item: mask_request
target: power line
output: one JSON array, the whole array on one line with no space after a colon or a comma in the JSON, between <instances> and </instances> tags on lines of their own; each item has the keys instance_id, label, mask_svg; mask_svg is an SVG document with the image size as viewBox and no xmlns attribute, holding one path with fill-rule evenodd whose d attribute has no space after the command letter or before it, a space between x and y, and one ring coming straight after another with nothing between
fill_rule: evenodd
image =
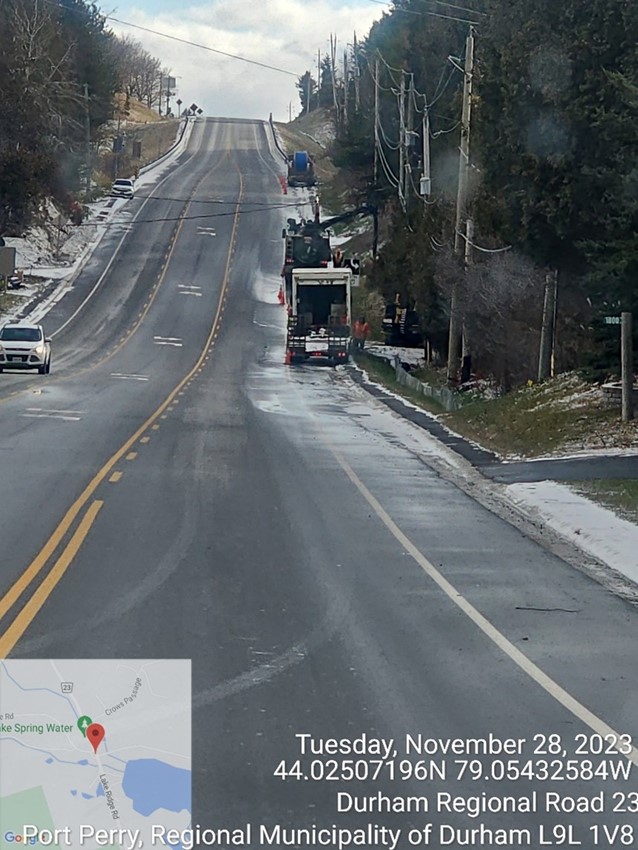
<instances>
[{"instance_id":1,"label":"power line","mask_svg":"<svg viewBox=\"0 0 638 850\"><path fill-rule=\"evenodd\" d=\"M379 49L375 52L377 53L382 62L388 71L393 84L396 86L400 86L400 82L399 82L394 78L393 73L403 74L405 70L395 68L388 64L388 63L384 58Z\"/></svg>"},{"instance_id":2,"label":"power line","mask_svg":"<svg viewBox=\"0 0 638 850\"><path fill-rule=\"evenodd\" d=\"M458 235L465 240L465 242L469 245L474 249L480 252L494 254L506 252L512 250L513 246L508 246L496 249L490 249L482 247L477 245L465 234L461 231L457 231Z\"/></svg>"},{"instance_id":3,"label":"power line","mask_svg":"<svg viewBox=\"0 0 638 850\"><path fill-rule=\"evenodd\" d=\"M449 3L442 0L432 0L440 5L455 9L472 14L479 15L485 17L487 16L487 13L461 6Z\"/></svg>"},{"instance_id":4,"label":"power line","mask_svg":"<svg viewBox=\"0 0 638 850\"><path fill-rule=\"evenodd\" d=\"M291 76L298 78L299 74L276 66L231 53L196 42L173 35L158 31L144 26L120 19L112 15L103 15L102 17L106 20L112 21L151 34L220 55L229 58L244 62ZM89 13L82 9L70 8L52 0L45 0L43 1L66 12L71 11L86 15Z\"/></svg>"},{"instance_id":5,"label":"power line","mask_svg":"<svg viewBox=\"0 0 638 850\"><path fill-rule=\"evenodd\" d=\"M150 200L155 200L173 202L178 202L183 204L188 201L193 204L213 204L238 206L237 201L227 201L219 199L193 199L179 198L167 196L152 195L144 196L139 192L138 197L146 197ZM281 206L297 206L297 204L292 202L284 204L272 204L271 202L249 201L240 201L238 205L248 205L256 207L262 207L267 209L275 207L278 208Z\"/></svg>"},{"instance_id":6,"label":"power line","mask_svg":"<svg viewBox=\"0 0 638 850\"><path fill-rule=\"evenodd\" d=\"M220 55L281 73L298 78L299 74L275 66L245 57L233 54L195 42L175 36L160 32L147 27L122 20L112 16L106 15L107 19L145 32L166 38Z\"/></svg>"},{"instance_id":7,"label":"power line","mask_svg":"<svg viewBox=\"0 0 638 850\"><path fill-rule=\"evenodd\" d=\"M226 212L200 214L196 215L183 215L153 218L137 219L133 221L127 221L123 220L104 223L105 222L89 221L84 222L78 227L87 227L97 225L111 227L119 227L128 228L135 224L175 222L216 218L235 216L238 210L234 209ZM264 206L256 209L241 209L241 215L258 212L265 212L282 209L296 209L298 205L295 203L287 203L285 204L274 204L269 207ZM238 207L236 203L230 202L234 207Z\"/></svg>"},{"instance_id":8,"label":"power line","mask_svg":"<svg viewBox=\"0 0 638 850\"><path fill-rule=\"evenodd\" d=\"M390 10L393 12L400 12L420 16L431 16L447 20L476 25L480 22L475 20L471 20L449 15L446 15L428 10L419 11L410 9L406 9L398 7L394 7ZM388 6L389 4L389 0L367 0L370 2L381 5ZM466 12L472 14L482 14L469 9L465 9Z\"/></svg>"}]
</instances>

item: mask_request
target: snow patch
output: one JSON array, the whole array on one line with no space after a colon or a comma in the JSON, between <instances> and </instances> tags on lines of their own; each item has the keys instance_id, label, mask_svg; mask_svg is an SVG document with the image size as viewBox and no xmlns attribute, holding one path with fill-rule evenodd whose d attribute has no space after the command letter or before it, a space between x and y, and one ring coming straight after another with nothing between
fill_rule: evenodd
<instances>
[{"instance_id":1,"label":"snow patch","mask_svg":"<svg viewBox=\"0 0 638 850\"><path fill-rule=\"evenodd\" d=\"M513 484L505 486L507 497L516 507L524 509L526 513L539 518L552 529L568 539L580 549L637 583L638 579L638 526L618 517L611 511L594 503L565 485L546 481L530 484Z\"/></svg>"}]
</instances>

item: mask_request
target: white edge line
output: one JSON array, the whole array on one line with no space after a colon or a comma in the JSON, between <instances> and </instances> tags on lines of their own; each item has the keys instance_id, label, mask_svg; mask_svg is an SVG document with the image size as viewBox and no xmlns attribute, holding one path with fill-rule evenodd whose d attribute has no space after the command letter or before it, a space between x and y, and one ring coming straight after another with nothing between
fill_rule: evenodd
<instances>
[{"instance_id":1,"label":"white edge line","mask_svg":"<svg viewBox=\"0 0 638 850\"><path fill-rule=\"evenodd\" d=\"M582 704L545 673L509 640L456 589L422 553L402 531L371 492L359 478L342 455L330 446L332 453L347 476L389 531L411 556L422 569L483 633L524 672L565 708L595 732L603 736L610 735L620 738L620 734ZM638 765L638 749L632 745L630 753L625 755L633 764Z\"/></svg>"},{"instance_id":2,"label":"white edge line","mask_svg":"<svg viewBox=\"0 0 638 850\"><path fill-rule=\"evenodd\" d=\"M74 312L63 324L49 335L53 338L58 334L76 317L91 299L101 285L104 280L129 233L125 232L116 247L106 267L87 296L81 303ZM131 221L131 224L135 222L148 202L152 199L153 193L159 189L170 177L174 175L174 170L169 169L169 173L155 186L152 193L145 199L137 212ZM187 162L194 157L196 152L193 153Z\"/></svg>"}]
</instances>

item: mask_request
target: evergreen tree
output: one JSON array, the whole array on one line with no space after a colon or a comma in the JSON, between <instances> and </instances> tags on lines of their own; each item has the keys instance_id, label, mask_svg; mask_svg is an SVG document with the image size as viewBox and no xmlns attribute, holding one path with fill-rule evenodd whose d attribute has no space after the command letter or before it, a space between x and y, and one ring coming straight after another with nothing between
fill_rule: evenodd
<instances>
[{"instance_id":1,"label":"evergreen tree","mask_svg":"<svg viewBox=\"0 0 638 850\"><path fill-rule=\"evenodd\" d=\"M538 261L585 277L597 300L613 297L629 306L635 304L636 234L638 227L638 139L635 124L638 71L638 13L634 5L621 0L590 0L586 7L578 0L490 0L488 24L481 29L477 119L475 138L480 154L483 183L481 201L482 223L509 242L522 245Z\"/></svg>"},{"instance_id":2,"label":"evergreen tree","mask_svg":"<svg viewBox=\"0 0 638 850\"><path fill-rule=\"evenodd\" d=\"M310 71L306 71L298 80L297 84L302 110L304 114L313 110L316 106L316 91L317 87L316 82L312 76Z\"/></svg>"}]
</instances>

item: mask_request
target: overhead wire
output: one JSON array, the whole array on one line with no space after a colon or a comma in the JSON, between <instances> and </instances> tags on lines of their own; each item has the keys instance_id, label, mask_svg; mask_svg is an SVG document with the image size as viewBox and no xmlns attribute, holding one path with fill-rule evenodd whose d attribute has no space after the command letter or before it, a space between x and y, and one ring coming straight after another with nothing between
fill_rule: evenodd
<instances>
[{"instance_id":1,"label":"overhead wire","mask_svg":"<svg viewBox=\"0 0 638 850\"><path fill-rule=\"evenodd\" d=\"M446 15L432 11L427 9L419 10L408 9L394 6L389 10L393 13L397 12L421 16L429 16L464 23L472 24L478 26L479 21L466 19L450 15ZM381 5L388 6L391 4L385 0L369 0L367 1ZM472 10L466 9L467 14L485 14L483 13L477 13Z\"/></svg>"},{"instance_id":2,"label":"overhead wire","mask_svg":"<svg viewBox=\"0 0 638 850\"><path fill-rule=\"evenodd\" d=\"M136 224L187 221L228 217L236 215L237 211L237 206L236 202L228 202L233 205L234 209L226 212L208 213L189 215L165 216L161 217L130 220L116 220L109 222L100 222L100 226L113 227L121 227L128 228ZM244 215L257 212L261 213L273 210L286 209L298 209L298 203L284 203L280 204L273 204L269 206L264 205L254 209L241 209L241 214ZM87 221L77 226L82 227L94 226L96 221Z\"/></svg>"},{"instance_id":3,"label":"overhead wire","mask_svg":"<svg viewBox=\"0 0 638 850\"><path fill-rule=\"evenodd\" d=\"M298 78L299 74L280 67L243 56L231 53L196 42L163 32L138 24L118 18L110 14L100 15L106 20L139 30L164 38L220 55L229 58L248 63L266 69ZM68 11L88 15L88 11L81 9L66 6L56 0L44 0L44 2L68 12Z\"/></svg>"},{"instance_id":4,"label":"overhead wire","mask_svg":"<svg viewBox=\"0 0 638 850\"><path fill-rule=\"evenodd\" d=\"M459 230L457 230L458 235L462 237L465 241L468 244L474 249L480 252L484 253L493 254L502 253L513 249L512 245L496 249L490 249L483 247L477 245L468 238L467 235Z\"/></svg>"}]
</instances>

